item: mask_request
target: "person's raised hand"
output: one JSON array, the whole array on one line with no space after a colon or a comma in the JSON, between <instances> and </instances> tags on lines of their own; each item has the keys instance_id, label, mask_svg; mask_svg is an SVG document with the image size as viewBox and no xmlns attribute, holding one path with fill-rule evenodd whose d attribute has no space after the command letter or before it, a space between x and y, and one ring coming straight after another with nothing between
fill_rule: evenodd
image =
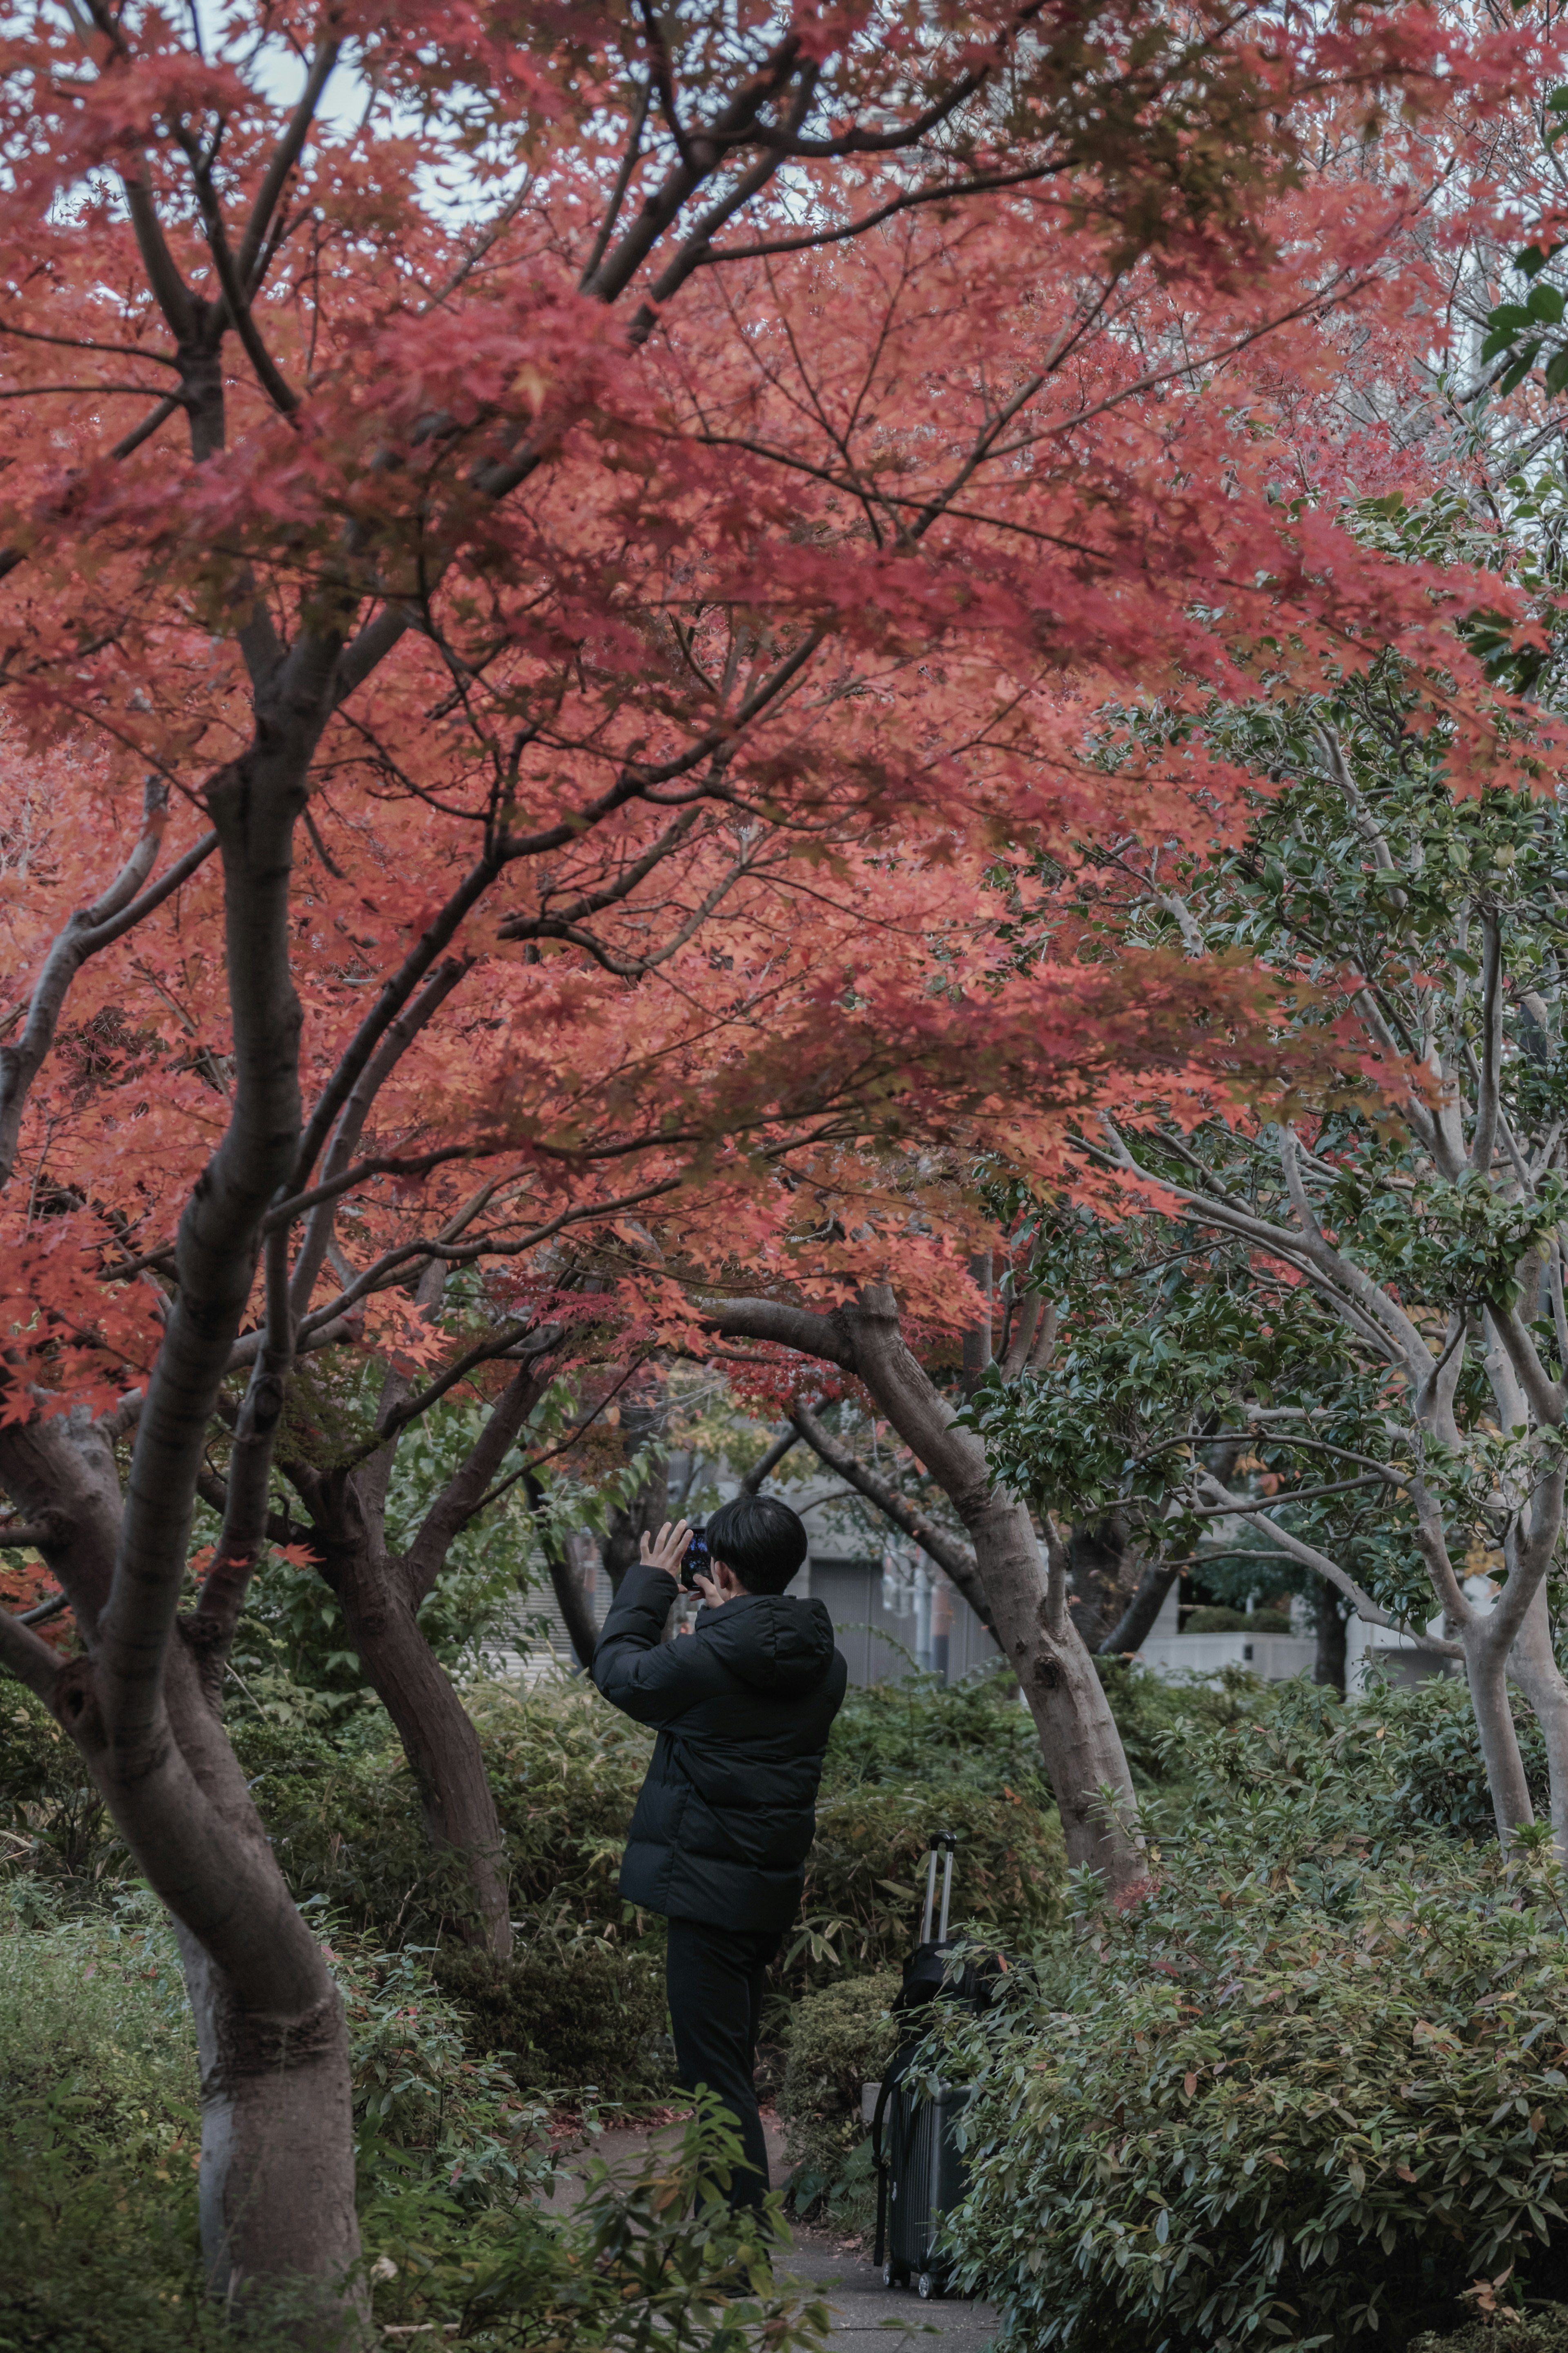
<instances>
[{"instance_id":1,"label":"person's raised hand","mask_svg":"<svg viewBox=\"0 0 1568 2353\"><path fill-rule=\"evenodd\" d=\"M679 1578L679 1567L689 1540L690 1530L688 1523L682 1520L673 1524L666 1522L655 1540L646 1531L642 1534L640 1556L643 1564L653 1566Z\"/></svg>"}]
</instances>

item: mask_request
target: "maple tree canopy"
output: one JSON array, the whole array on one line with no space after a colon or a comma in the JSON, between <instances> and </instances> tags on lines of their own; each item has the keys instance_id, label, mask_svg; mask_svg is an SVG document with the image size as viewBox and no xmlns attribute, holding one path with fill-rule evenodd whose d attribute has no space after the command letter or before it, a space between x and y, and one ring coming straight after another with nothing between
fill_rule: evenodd
<instances>
[{"instance_id":1,"label":"maple tree canopy","mask_svg":"<svg viewBox=\"0 0 1568 2353\"><path fill-rule=\"evenodd\" d=\"M1068 1119L1156 1093L1178 1124L1268 1098L1293 1072L1247 959L1023 952L1044 851L1066 869L1105 829L1225 838L1241 780L1194 733L1104 756L1108 705L1295 694L1400 647L1449 732L1448 779L1461 788L1524 758L1460 618L1484 608L1496 642L1530 638L1526 603L1481 567L1390 553L1354 527L1357 502L1411 486L1412 461L1336 403L1348 361L1403 385L1441 306L1431 249L1487 209L1481 137L1542 69L1543 37L1525 21L1477 36L1414 5L1293 16L1127 0L719 8L237 5L223 12L61 0L6 18L0 188L0 657L7 994L0 1008L0 1482L73 1607L80 1656L0 1614L0 1654L57 1707L182 1933L202 2032L232 2058L208 2085L214 2266L340 2274L354 2249L342 2022L216 1721L223 1657L266 1535L275 1439L300 1352L332 1342L376 1353L403 1384L378 1435L495 1364L522 1398L529 1347L618 1316L623 1347L694 1339L704 1301L733 1283L824 1303L894 1277L906 1311L937 1323L965 1312L963 1176L980 1146L1048 1170ZM226 1442L222 1536L196 1606L182 1620L192 1515L216 1429ZM1009 1522L1025 1598L1037 1546ZM436 1312L455 1271L464 1317Z\"/></svg>"}]
</instances>

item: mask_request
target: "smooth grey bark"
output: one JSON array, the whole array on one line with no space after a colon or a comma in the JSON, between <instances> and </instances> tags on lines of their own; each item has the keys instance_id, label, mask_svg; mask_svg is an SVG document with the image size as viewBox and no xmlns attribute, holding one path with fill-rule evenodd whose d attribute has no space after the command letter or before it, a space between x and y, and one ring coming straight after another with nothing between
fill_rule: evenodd
<instances>
[{"instance_id":1,"label":"smooth grey bark","mask_svg":"<svg viewBox=\"0 0 1568 2353\"><path fill-rule=\"evenodd\" d=\"M823 1315L772 1300L732 1301L713 1311L712 1322L721 1337L773 1341L838 1365L862 1380L879 1410L947 1494L973 1547L975 1566L1003 1648L1029 1706L1061 1819L1069 1863L1096 1868L1110 1894L1126 1894L1146 1877L1131 1772L1098 1672L1068 1610L1065 1548L1047 1563L1026 1506L994 1482L979 1436L954 1423L954 1411L903 1341L897 1302L888 1285L863 1290L857 1303Z\"/></svg>"},{"instance_id":2,"label":"smooth grey bark","mask_svg":"<svg viewBox=\"0 0 1568 2353\"><path fill-rule=\"evenodd\" d=\"M1511 1674L1536 1715L1547 1751L1552 1828L1559 1854L1568 1854L1568 1687L1556 1662L1546 1587L1542 1583L1532 1599L1509 1659ZM1516 1735L1513 1753L1518 1754Z\"/></svg>"}]
</instances>

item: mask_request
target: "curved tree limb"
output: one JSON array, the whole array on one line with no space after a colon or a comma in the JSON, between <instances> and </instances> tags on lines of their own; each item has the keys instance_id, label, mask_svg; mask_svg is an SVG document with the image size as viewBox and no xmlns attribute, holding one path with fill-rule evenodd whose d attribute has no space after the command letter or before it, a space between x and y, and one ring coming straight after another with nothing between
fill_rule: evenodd
<instances>
[{"instance_id":1,"label":"curved tree limb","mask_svg":"<svg viewBox=\"0 0 1568 2353\"><path fill-rule=\"evenodd\" d=\"M811 1408L798 1402L790 1411L795 1429L826 1464L921 1546L944 1571L990 1632L995 1630L973 1551L906 1504L898 1491L824 1427Z\"/></svg>"},{"instance_id":2,"label":"curved tree limb","mask_svg":"<svg viewBox=\"0 0 1568 2353\"><path fill-rule=\"evenodd\" d=\"M143 888L155 864L167 820L169 792L163 778L150 776L144 788L142 824L137 841L116 879L96 901L73 912L51 947L32 996L22 1034L16 1044L0 1047L0 1187L8 1181L13 1168L27 1093L51 1047L68 990L82 963L147 917L194 873L216 847L217 834L210 832L185 852L153 889Z\"/></svg>"},{"instance_id":3,"label":"curved tree limb","mask_svg":"<svg viewBox=\"0 0 1568 2353\"><path fill-rule=\"evenodd\" d=\"M802 1432L793 1425L772 1442L759 1461L741 1482L741 1493L755 1496L776 1467L801 1440Z\"/></svg>"}]
</instances>

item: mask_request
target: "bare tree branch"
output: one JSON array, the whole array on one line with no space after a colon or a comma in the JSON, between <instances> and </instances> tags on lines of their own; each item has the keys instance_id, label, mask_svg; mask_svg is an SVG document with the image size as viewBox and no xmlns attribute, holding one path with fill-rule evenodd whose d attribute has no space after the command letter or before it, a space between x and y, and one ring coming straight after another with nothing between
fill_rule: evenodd
<instances>
[{"instance_id":1,"label":"bare tree branch","mask_svg":"<svg viewBox=\"0 0 1568 2353\"><path fill-rule=\"evenodd\" d=\"M0 1047L0 1186L10 1180L27 1093L50 1049L70 985L84 961L138 924L198 869L217 843L214 833L191 847L153 889L142 889L156 860L167 819L169 791L163 778L151 776L144 788L142 826L135 845L118 876L98 900L73 912L51 947L33 993L22 1034L16 1044Z\"/></svg>"},{"instance_id":2,"label":"bare tree branch","mask_svg":"<svg viewBox=\"0 0 1568 2353\"><path fill-rule=\"evenodd\" d=\"M49 1646L19 1619L0 1609L0 1665L35 1692L47 1704L51 1703L63 1664Z\"/></svg>"},{"instance_id":3,"label":"bare tree branch","mask_svg":"<svg viewBox=\"0 0 1568 2353\"><path fill-rule=\"evenodd\" d=\"M906 1504L896 1489L825 1428L811 1408L797 1402L790 1410L795 1428L824 1462L921 1546L942 1567L988 1630L994 1633L994 1626L980 1579L973 1552Z\"/></svg>"},{"instance_id":4,"label":"bare tree branch","mask_svg":"<svg viewBox=\"0 0 1568 2353\"><path fill-rule=\"evenodd\" d=\"M493 1407L479 1440L428 1510L414 1539L403 1555L402 1572L410 1599L417 1603L430 1590L456 1536L489 1499L489 1491L503 1461L553 1377L548 1353L548 1335L540 1335L541 1346L517 1372Z\"/></svg>"},{"instance_id":5,"label":"bare tree branch","mask_svg":"<svg viewBox=\"0 0 1568 2353\"><path fill-rule=\"evenodd\" d=\"M1463 1646L1404 1626L1386 1613L1341 1566L1284 1528L1265 1511L1260 1511L1251 1499L1236 1496L1210 1473L1202 1475L1199 1490L1223 1507L1240 1514L1257 1513L1258 1522L1289 1556L1309 1567L1352 1602L1360 1617L1368 1623L1399 1632L1402 1640L1436 1655L1463 1660Z\"/></svg>"},{"instance_id":6,"label":"bare tree branch","mask_svg":"<svg viewBox=\"0 0 1568 2353\"><path fill-rule=\"evenodd\" d=\"M741 1482L741 1493L756 1496L772 1473L793 1448L801 1441L802 1432L793 1425L773 1441L758 1462Z\"/></svg>"}]
</instances>

